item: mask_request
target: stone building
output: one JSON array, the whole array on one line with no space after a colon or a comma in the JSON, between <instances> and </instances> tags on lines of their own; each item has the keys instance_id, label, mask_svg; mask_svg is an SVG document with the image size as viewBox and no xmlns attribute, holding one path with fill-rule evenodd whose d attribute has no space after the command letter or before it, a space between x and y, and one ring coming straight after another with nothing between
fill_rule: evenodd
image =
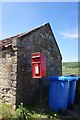
<instances>
[{"instance_id":1,"label":"stone building","mask_svg":"<svg viewBox=\"0 0 80 120\"><path fill-rule=\"evenodd\" d=\"M58 46L52 31L49 23L43 25L28 32L23 33L0 41L0 100L12 105L14 108L19 104L22 102L28 102L37 90L39 86L39 81L36 79L32 79L31 58L32 53L36 52L40 52L44 54L46 58L47 64L47 75L61 75L62 73L62 57ZM44 84L46 84L46 80L45 79Z\"/></svg>"}]
</instances>

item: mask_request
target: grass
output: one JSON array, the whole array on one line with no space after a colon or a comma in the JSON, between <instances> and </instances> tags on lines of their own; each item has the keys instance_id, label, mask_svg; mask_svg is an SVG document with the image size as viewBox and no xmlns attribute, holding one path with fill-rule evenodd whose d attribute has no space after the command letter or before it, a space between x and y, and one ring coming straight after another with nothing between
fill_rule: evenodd
<instances>
[{"instance_id":1,"label":"grass","mask_svg":"<svg viewBox=\"0 0 80 120\"><path fill-rule=\"evenodd\" d=\"M62 66L65 66L69 68L80 68L80 62L64 62L63 61Z\"/></svg>"},{"instance_id":2,"label":"grass","mask_svg":"<svg viewBox=\"0 0 80 120\"><path fill-rule=\"evenodd\" d=\"M80 62L63 62L62 65L62 75L69 75L74 74L80 76Z\"/></svg>"},{"instance_id":3,"label":"grass","mask_svg":"<svg viewBox=\"0 0 80 120\"><path fill-rule=\"evenodd\" d=\"M0 118L2 118L2 102L0 102Z\"/></svg>"},{"instance_id":4,"label":"grass","mask_svg":"<svg viewBox=\"0 0 80 120\"><path fill-rule=\"evenodd\" d=\"M12 114L13 116L14 110L14 108L13 110L11 106L1 102L0 100L0 118L11 118Z\"/></svg>"},{"instance_id":5,"label":"grass","mask_svg":"<svg viewBox=\"0 0 80 120\"><path fill-rule=\"evenodd\" d=\"M22 105L24 104L19 105L19 107L14 111L10 105L6 105L5 103L1 103L0 101L0 105L3 107L0 107L0 111L2 114L2 118L10 118L10 120L12 119L15 120L12 118L16 118L16 120L19 120L25 118L25 120L27 119L38 118L36 119L41 118L42 120L42 118L46 119L50 119L50 118L54 120L60 120L60 118L59 114L55 114L50 108L49 110L48 101L48 96L46 99L47 94L48 95L47 91L48 93L47 89L45 94L44 92L42 99L43 97L42 102L42 108L41 110L40 98L38 94L36 98L36 96L34 96L30 105Z\"/></svg>"},{"instance_id":6,"label":"grass","mask_svg":"<svg viewBox=\"0 0 80 120\"><path fill-rule=\"evenodd\" d=\"M62 74L65 75L69 75L73 74L78 75L80 76L80 71L79 73L80 69L80 68L66 68L64 65L62 68Z\"/></svg>"},{"instance_id":7,"label":"grass","mask_svg":"<svg viewBox=\"0 0 80 120\"><path fill-rule=\"evenodd\" d=\"M70 115L66 113L68 112L67 111L65 112L61 111L57 114L56 114L47 107L48 106L43 107L44 109L45 110L41 113L39 110L38 106L33 107L35 106L33 106L29 107L31 106L25 107L24 108L23 104L22 102L20 106L19 104L19 107L14 111L11 107L11 106L4 104L6 103L0 103L1 104L3 104L3 107L6 108L2 111L1 107L0 109L2 112L3 113L2 118L5 118L5 120L8 120L9 117L9 120L29 120L27 119L31 120L36 118L39 119L43 119L48 120L46 119L59 120L66 120L66 117ZM69 119L72 120L73 120L73 118ZM72 110L71 113L72 115Z\"/></svg>"},{"instance_id":8,"label":"grass","mask_svg":"<svg viewBox=\"0 0 80 120\"><path fill-rule=\"evenodd\" d=\"M39 119L37 118L43 118L47 119L48 118L52 118L54 120L60 120L58 115L56 114L52 111L46 107L46 110L44 107L44 112L42 113L39 111L37 110L39 110L37 105L36 107L33 106L29 107L31 106L27 107L24 107L23 104L19 105L19 106L14 112L14 108L13 110L10 105L6 105L5 103L1 103L0 101L0 105L2 106L2 108L0 107L0 112L3 114L0 116L0 120L1 118L5 118L7 120L9 118L11 120L16 119L17 120L21 120L21 119L25 120L35 118Z\"/></svg>"}]
</instances>

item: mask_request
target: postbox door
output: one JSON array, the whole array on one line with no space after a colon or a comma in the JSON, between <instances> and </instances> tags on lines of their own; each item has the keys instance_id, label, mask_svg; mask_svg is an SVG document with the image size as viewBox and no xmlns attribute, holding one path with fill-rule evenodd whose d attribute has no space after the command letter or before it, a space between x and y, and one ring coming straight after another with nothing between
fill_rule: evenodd
<instances>
[{"instance_id":1,"label":"postbox door","mask_svg":"<svg viewBox=\"0 0 80 120\"><path fill-rule=\"evenodd\" d=\"M36 75L40 73L40 69L38 64L35 64L34 69Z\"/></svg>"},{"instance_id":2,"label":"postbox door","mask_svg":"<svg viewBox=\"0 0 80 120\"><path fill-rule=\"evenodd\" d=\"M41 64L39 63L34 63L32 66L32 70L33 78L41 78Z\"/></svg>"}]
</instances>

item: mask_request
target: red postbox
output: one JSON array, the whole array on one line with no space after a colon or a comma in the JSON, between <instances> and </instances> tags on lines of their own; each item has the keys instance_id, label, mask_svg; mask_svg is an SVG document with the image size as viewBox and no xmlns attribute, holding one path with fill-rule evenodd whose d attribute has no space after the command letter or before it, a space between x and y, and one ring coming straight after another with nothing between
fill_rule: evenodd
<instances>
[{"instance_id":1,"label":"red postbox","mask_svg":"<svg viewBox=\"0 0 80 120\"><path fill-rule=\"evenodd\" d=\"M33 53L32 56L32 77L35 78L41 78L45 76L46 76L46 60L45 56L41 53L39 52L35 52L37 53Z\"/></svg>"}]
</instances>

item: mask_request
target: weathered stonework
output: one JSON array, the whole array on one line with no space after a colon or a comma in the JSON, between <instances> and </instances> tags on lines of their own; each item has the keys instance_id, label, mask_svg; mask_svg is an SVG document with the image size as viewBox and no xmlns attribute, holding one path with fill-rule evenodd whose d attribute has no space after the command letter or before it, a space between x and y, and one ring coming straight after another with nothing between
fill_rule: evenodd
<instances>
[{"instance_id":1,"label":"weathered stonework","mask_svg":"<svg viewBox=\"0 0 80 120\"><path fill-rule=\"evenodd\" d=\"M2 58L0 58L0 99L5 102L10 104L13 105L14 108L16 104L15 99L16 101L16 85L17 81L16 80L17 76L16 71L17 73L17 54L16 56L15 51L13 51L11 46L7 47L6 49L2 49L1 54L2 52Z\"/></svg>"},{"instance_id":2,"label":"weathered stonework","mask_svg":"<svg viewBox=\"0 0 80 120\"><path fill-rule=\"evenodd\" d=\"M2 49L0 53L2 57L0 59L0 96L1 94L0 99L7 103L11 104L14 108L20 103L23 102L29 102L31 98L37 90L39 87L39 81L36 79L32 79L31 59L31 57L32 53L36 52L40 52L44 54L46 58L47 66L47 75L61 75L62 73L62 58L57 44L51 29L49 24L46 24L33 30L27 33L22 34L14 37L10 38L10 42L8 39L6 44L4 43L2 47ZM43 80L45 85L46 85L46 81L44 80Z\"/></svg>"}]
</instances>

